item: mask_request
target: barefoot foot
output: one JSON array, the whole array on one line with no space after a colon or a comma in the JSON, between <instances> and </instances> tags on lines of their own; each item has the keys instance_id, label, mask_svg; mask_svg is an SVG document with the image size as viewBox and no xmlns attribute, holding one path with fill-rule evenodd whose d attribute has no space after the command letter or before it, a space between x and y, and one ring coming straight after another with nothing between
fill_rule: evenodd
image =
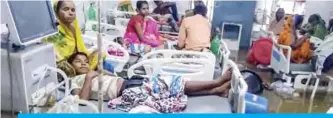
<instances>
[{"instance_id":1,"label":"barefoot foot","mask_svg":"<svg viewBox=\"0 0 333 118\"><path fill-rule=\"evenodd\" d=\"M231 80L232 74L233 69L231 68L230 68L222 74L217 80L217 82L219 85L220 86L227 82Z\"/></svg>"},{"instance_id":2,"label":"barefoot foot","mask_svg":"<svg viewBox=\"0 0 333 118\"><path fill-rule=\"evenodd\" d=\"M213 89L212 92L213 90L213 94L223 97L227 97L230 89L231 87L231 81L228 81L226 82L222 85Z\"/></svg>"}]
</instances>

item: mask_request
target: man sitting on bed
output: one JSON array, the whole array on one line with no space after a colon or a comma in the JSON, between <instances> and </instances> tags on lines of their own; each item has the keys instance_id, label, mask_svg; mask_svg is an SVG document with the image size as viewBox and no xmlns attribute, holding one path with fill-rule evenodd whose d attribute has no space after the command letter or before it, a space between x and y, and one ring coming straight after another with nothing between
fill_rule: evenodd
<instances>
[{"instance_id":1,"label":"man sitting on bed","mask_svg":"<svg viewBox=\"0 0 333 118\"><path fill-rule=\"evenodd\" d=\"M188 17L183 20L181 25L180 28L179 34L178 49L186 50L199 51L204 51L202 52L210 51L209 49L211 44L210 40L211 34L211 26L209 21L206 17L207 11L207 7L204 5L200 4L196 6L195 5L194 14L196 15Z\"/></svg>"},{"instance_id":2,"label":"man sitting on bed","mask_svg":"<svg viewBox=\"0 0 333 118\"><path fill-rule=\"evenodd\" d=\"M127 97L135 95L139 96L139 93L131 93L135 87L144 87L140 89L146 89L154 95L158 96L168 94L167 98L171 98L173 94L178 97L186 94L193 95L216 95L227 96L230 88L230 84L232 69L228 69L224 75L219 78L220 79L203 81L186 80L186 82L184 78L177 76L158 76L151 78L151 82L149 79L148 81L139 76L135 76L130 79L124 79L110 75L103 75L102 82L103 80L102 89L104 100L111 100L117 98L121 96L123 101L130 100ZM72 65L78 75L72 78L71 79L71 93L75 95L79 95L80 99L85 99L85 100L98 98L98 73L95 71L89 69L89 63L88 58L86 54L81 52L77 52L79 53L75 53L69 57L68 62ZM168 79L172 81L170 85L166 84ZM173 112L171 111L166 111L159 109L160 112ZM133 98L132 102L136 101L137 102L137 98ZM133 106L139 103L132 103L131 103ZM167 87L170 89L163 89ZM157 92L158 95L153 93ZM177 98L172 100L178 100Z\"/></svg>"}]
</instances>

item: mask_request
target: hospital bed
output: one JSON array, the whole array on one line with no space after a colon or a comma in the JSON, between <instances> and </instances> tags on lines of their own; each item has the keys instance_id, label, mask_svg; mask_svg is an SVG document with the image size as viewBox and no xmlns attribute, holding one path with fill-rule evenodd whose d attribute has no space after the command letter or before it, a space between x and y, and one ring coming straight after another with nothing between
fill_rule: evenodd
<instances>
[{"instance_id":1,"label":"hospital bed","mask_svg":"<svg viewBox=\"0 0 333 118\"><path fill-rule=\"evenodd\" d=\"M121 37L123 37L128 23L130 19L130 17L125 17L127 16L131 16L136 15L136 12L128 12L120 11L116 9L112 9L108 10L108 16L112 16L114 17L115 25L110 25L116 27L117 28L121 31L125 31L123 32L121 32ZM177 41L175 41L167 40L167 49L173 49L173 45L177 44ZM160 31L161 34L167 34L175 36L178 36L178 33L174 32L164 31ZM171 29L171 27L170 26L164 26L169 28L167 29ZM161 27L161 25L158 26ZM111 24L107 24L109 25Z\"/></svg>"},{"instance_id":2,"label":"hospital bed","mask_svg":"<svg viewBox=\"0 0 333 118\"><path fill-rule=\"evenodd\" d=\"M110 58L105 58L111 61L115 62L116 66L115 71L118 72L126 71L127 68L129 68L129 66L134 64L138 62L140 60L142 60L141 57L136 56L134 55L130 55L128 51L123 47L119 44L114 41L115 40L110 40L110 35L106 34L102 35L103 45L103 50L107 51L109 46L109 48L112 48L119 49L122 53L123 51L124 56L121 57L109 55ZM92 31L91 32L90 36L86 31L86 34L82 35L85 44L88 49L89 52L92 52L97 49L97 36L96 32ZM152 52L156 51L160 52L157 50L152 51ZM173 50L172 52L174 52ZM215 60L214 61L215 63Z\"/></svg>"},{"instance_id":3,"label":"hospital bed","mask_svg":"<svg viewBox=\"0 0 333 118\"><path fill-rule=\"evenodd\" d=\"M127 25L131 17L137 14L136 12L130 12L120 11L116 9L110 9L108 10L107 11L107 16L110 17L110 21L112 19L114 21L114 25L118 26L127 27Z\"/></svg>"},{"instance_id":4,"label":"hospital bed","mask_svg":"<svg viewBox=\"0 0 333 118\"><path fill-rule=\"evenodd\" d=\"M219 56L217 58L217 62L221 68L222 69L222 73L223 73L227 70L226 66L227 68L227 63L223 63L225 62L229 59L230 53L231 53L226 43L222 40L220 42L219 52Z\"/></svg>"},{"instance_id":5,"label":"hospital bed","mask_svg":"<svg viewBox=\"0 0 333 118\"><path fill-rule=\"evenodd\" d=\"M236 65L233 61L229 60L227 62L229 67L233 67L234 68L232 78L232 87L229 93L229 97L227 98L220 97L216 96L206 96L194 97L190 97L189 96L187 109L183 112L188 113L233 113L231 112L238 113L244 113L245 111L245 94L247 90L247 86ZM148 64L152 64L154 68L154 70L153 74L169 74L171 73L166 73L162 71L162 66L171 63L180 63L178 62L187 63L198 63L203 64L207 62L207 60L199 59L187 60L189 59L158 59L154 58L156 59L148 59L140 62L130 68L128 72L130 77L134 75L135 75L134 70L137 67L142 66ZM105 102L104 103L104 113L124 113L124 112L108 108ZM91 110L84 106L81 106L80 109L81 112L91 112ZM181 74L177 73L182 76L189 77L188 74ZM193 75L203 73L197 72L199 73L192 73ZM96 101L92 101L90 102L96 103ZM172 74L177 74L176 72Z\"/></svg>"},{"instance_id":6,"label":"hospital bed","mask_svg":"<svg viewBox=\"0 0 333 118\"><path fill-rule=\"evenodd\" d=\"M210 68L207 70L205 71L207 72L205 76L207 78L211 78L211 74L215 74L213 78L215 78L227 70L227 63L223 63L228 60L230 55L230 50L229 50L227 45L226 44L222 39L220 42L221 43L219 49L219 55L220 56L216 57L211 53L203 52L190 51L172 50L169 49L165 50L158 50L150 52L143 56L141 60L144 60L152 58L183 58L192 59L193 57L198 58L204 58L210 60L211 64L215 65L215 68ZM213 73L214 71L214 69L222 70L223 71ZM143 66L147 69L144 69L149 73L152 71L146 68L148 66ZM190 68L194 69L192 65L192 67L184 66L183 64L184 67L182 68ZM177 65L174 66L176 67L181 67L179 64ZM186 56L183 55L188 55ZM190 54L190 58L189 56Z\"/></svg>"},{"instance_id":7,"label":"hospital bed","mask_svg":"<svg viewBox=\"0 0 333 118\"><path fill-rule=\"evenodd\" d=\"M68 85L69 85L70 81L66 74L61 70L57 68L46 65L37 68L32 74L33 79L36 81L37 89L36 90L31 96L32 105L36 105L30 109L30 113L78 113L79 111L79 104L83 105L87 105L87 108L94 112L99 112L96 106L92 103L88 101L79 99L78 95L72 96L74 95L70 95L70 89ZM45 83L45 80L50 72L55 72L60 74L64 79L65 80L61 82L56 84L52 82L49 83L45 86L41 86L44 81ZM47 105L50 103L52 97L54 97L54 101L59 101L54 105L51 107ZM63 90L65 91L59 91L59 89Z\"/></svg>"},{"instance_id":8,"label":"hospital bed","mask_svg":"<svg viewBox=\"0 0 333 118\"><path fill-rule=\"evenodd\" d=\"M244 97L247 90L247 85L244 80L239 71L236 64L233 61L229 60L226 62L228 66L234 68L232 78L232 87L229 93L229 97L225 98L216 96L209 96L189 97L187 109L183 112L188 113L230 113L234 112L239 113L244 113L245 110ZM155 58L153 59L148 59L140 62L133 66L129 70L129 77L135 75L134 68L148 64L152 64L154 68L153 75L160 74L176 74L187 77L191 77L190 74L172 73L167 73L163 72L162 66L171 63L198 63L203 65L210 62L206 59L194 59L190 60L186 59L163 59ZM85 104L89 106L77 106L79 110L72 109L68 109L72 112L91 113L96 113L96 107L97 101L90 100L89 102L85 101L81 101L74 97L69 95L69 88L66 88L64 93L60 92L60 93L65 94L63 98L56 105L63 103L64 101L69 103L74 102L76 103L72 107L79 104ZM103 113L125 113L118 110L112 109L107 106L106 102L104 102ZM65 83L69 83L68 81L64 81L55 88L62 86ZM190 73L193 75L203 74L203 71L195 73ZM62 110L57 108L55 108L49 111L51 112L56 111ZM61 75L66 76L61 70L57 70ZM43 76L36 76L39 77L43 77L44 75L43 73L39 73ZM67 110L62 112L68 112ZM56 89L52 89L52 91ZM69 79L64 79L67 80Z\"/></svg>"},{"instance_id":9,"label":"hospital bed","mask_svg":"<svg viewBox=\"0 0 333 118\"><path fill-rule=\"evenodd\" d=\"M127 50L119 44L115 42L107 40L105 40L105 37L102 37L102 42L103 45L102 49L105 54L106 54L105 61L109 62L113 65L114 69L114 72L118 72L118 73L123 71L125 66L128 62L130 58L130 56ZM88 48L88 52L92 52L98 48L97 45L97 39L96 35L95 37L84 35L82 36L87 47ZM118 56L109 54L107 51L111 49L114 50L118 50L122 52L125 55L121 56Z\"/></svg>"},{"instance_id":10,"label":"hospital bed","mask_svg":"<svg viewBox=\"0 0 333 118\"><path fill-rule=\"evenodd\" d=\"M205 54L197 52L193 52L189 54L196 54L201 55L205 58L194 59L178 58L168 59L162 58L158 58L158 54L164 54L165 57L170 57L173 55L167 55L173 53L167 53L167 50L162 50L160 51L152 52L144 56L144 60L143 60L136 64L131 67L128 71L128 77L135 75L134 70L137 67L147 65L152 65L153 69L150 74L149 72L146 76L152 76L158 73L163 74L176 74L190 78L197 76L205 77L205 70L209 70L209 69L214 67L212 63L215 63L214 55ZM247 85L241 75L238 69L236 64L232 61L227 59L224 59L223 64L230 67L230 66L234 68L232 79L232 88L229 93L230 93L229 98L225 98L216 96L208 96L190 97L188 101L188 108L183 112L188 113L230 113L234 112L239 113L244 113L245 110L244 97L247 90ZM174 71L178 71L178 73L172 73L170 71L164 71L162 67L164 65L168 65L171 63L197 63L206 66L195 66L198 68L193 69L192 73L179 73L184 70L180 68L170 68ZM87 113L96 112L96 109L90 105L88 106L78 106L79 111L83 113ZM103 105L103 113L123 113L122 111L116 110L107 107L106 100ZM103 43L103 48L107 48L108 45L115 45L120 48L122 46L113 42L108 42L111 44ZM97 101L91 100L89 102L97 106ZM97 39L92 37L87 36L83 36L91 40ZM178 53L175 49L173 54L182 54L180 50ZM227 54L231 52L222 50L224 48L221 48L222 52ZM73 98L65 98L68 99L73 101ZM210 79L203 79L200 81L208 80ZM223 58L229 56L221 56ZM197 109L201 107L203 109ZM156 56L152 59L150 58Z\"/></svg>"},{"instance_id":11,"label":"hospital bed","mask_svg":"<svg viewBox=\"0 0 333 118\"><path fill-rule=\"evenodd\" d=\"M101 23L101 33L103 33L102 35L109 37L106 39L109 40L113 41L117 38L122 37L124 36L126 29L126 25L125 27L123 26L113 25L105 23ZM87 21L85 27L85 35L92 36L97 36L97 34L98 22L96 21Z\"/></svg>"},{"instance_id":12,"label":"hospital bed","mask_svg":"<svg viewBox=\"0 0 333 118\"><path fill-rule=\"evenodd\" d=\"M300 83L301 85L301 80L306 79L306 81L305 86L302 86L303 92L305 92L306 91L311 79L315 77L315 85L311 88L313 88L313 90L311 94L310 101L313 101L316 92L319 85L319 80L320 82L319 76L320 76L324 75L321 73L322 69L322 64L320 64L315 60L310 60L314 62L312 62L307 64L294 64L290 62L292 48L290 46L282 45L278 44L276 39L273 39L273 44L271 58L271 63L270 67L277 73L282 75L282 79L286 80L286 85L290 86L294 86L294 88L298 89ZM333 48L333 39L332 37L328 37L322 42L315 37L311 37L310 42L311 42L317 46L315 50L313 51L313 55L315 56L321 52L323 51L332 50ZM295 78L295 82L293 84L292 80L292 76L293 77ZM333 79L331 77L330 82L331 85L333 80ZM286 50L286 54L284 54L283 50ZM330 84L329 90L331 88L332 88Z\"/></svg>"}]
</instances>

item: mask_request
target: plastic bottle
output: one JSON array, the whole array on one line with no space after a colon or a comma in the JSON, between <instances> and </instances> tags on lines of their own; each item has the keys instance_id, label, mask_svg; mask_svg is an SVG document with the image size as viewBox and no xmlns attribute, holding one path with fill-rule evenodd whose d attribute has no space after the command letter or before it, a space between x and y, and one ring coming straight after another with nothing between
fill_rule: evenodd
<instances>
[{"instance_id":1,"label":"plastic bottle","mask_svg":"<svg viewBox=\"0 0 333 118\"><path fill-rule=\"evenodd\" d=\"M91 3L88 10L88 20L98 21L97 20L96 14L96 10L94 4L94 3Z\"/></svg>"},{"instance_id":2,"label":"plastic bottle","mask_svg":"<svg viewBox=\"0 0 333 118\"><path fill-rule=\"evenodd\" d=\"M287 87L283 87L281 88L277 88L276 91L277 93L285 95L292 96L294 92L294 89Z\"/></svg>"},{"instance_id":3,"label":"plastic bottle","mask_svg":"<svg viewBox=\"0 0 333 118\"><path fill-rule=\"evenodd\" d=\"M277 82L273 82L271 85L271 86L275 91L277 93L281 95L293 96L295 90L291 87L287 86L281 81L275 81Z\"/></svg>"},{"instance_id":4,"label":"plastic bottle","mask_svg":"<svg viewBox=\"0 0 333 118\"><path fill-rule=\"evenodd\" d=\"M211 49L212 53L216 56L219 56L220 40L220 36L218 33L214 38L211 43Z\"/></svg>"}]
</instances>

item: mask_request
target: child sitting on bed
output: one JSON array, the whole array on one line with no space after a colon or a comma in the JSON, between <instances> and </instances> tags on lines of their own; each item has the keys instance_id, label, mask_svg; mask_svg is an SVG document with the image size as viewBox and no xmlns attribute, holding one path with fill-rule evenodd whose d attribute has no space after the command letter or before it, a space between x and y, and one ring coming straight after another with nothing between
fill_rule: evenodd
<instances>
[{"instance_id":1,"label":"child sitting on bed","mask_svg":"<svg viewBox=\"0 0 333 118\"><path fill-rule=\"evenodd\" d=\"M136 87L150 88L150 92L154 91L155 93L158 91L158 95L164 95L168 93L170 95L182 95L186 94L195 95L220 95L224 96L227 95L230 87L230 82L232 71L232 69L228 69L225 74L218 79L214 80L200 81L186 80L179 76L159 76L148 78L152 80L147 81L139 76L134 76L129 79L124 79L117 77L109 75L103 75L102 82L103 80L102 89L104 100L111 100L116 98L122 96L123 98L134 93L129 93L129 89ZM95 71L89 69L89 63L88 58L86 54L81 52L77 52L69 57L68 62L72 65L78 75L72 78L71 79L71 94L79 95L80 99L98 99L98 73ZM167 79L172 79L170 86L167 86L169 84L165 84ZM132 105L136 105L139 103L133 103L133 101L127 101L127 103L132 103ZM170 91L173 88L179 88L175 91ZM170 87L171 89L162 89L166 87ZM126 99L129 100L135 100L133 99Z\"/></svg>"}]
</instances>

